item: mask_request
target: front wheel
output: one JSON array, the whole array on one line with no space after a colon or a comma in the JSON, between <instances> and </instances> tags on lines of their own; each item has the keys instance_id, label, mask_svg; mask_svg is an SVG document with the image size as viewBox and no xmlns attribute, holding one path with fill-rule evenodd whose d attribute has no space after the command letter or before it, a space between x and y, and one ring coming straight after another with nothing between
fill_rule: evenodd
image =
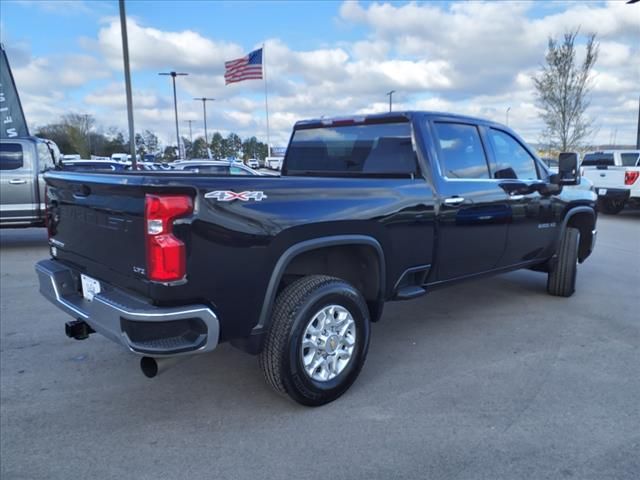
<instances>
[{"instance_id":1,"label":"front wheel","mask_svg":"<svg viewBox=\"0 0 640 480\"><path fill-rule=\"evenodd\" d=\"M566 228L560 243L557 261L551 272L548 274L547 289L549 294L556 296L570 297L575 291L580 238L580 231L575 228Z\"/></svg>"},{"instance_id":2,"label":"front wheel","mask_svg":"<svg viewBox=\"0 0 640 480\"><path fill-rule=\"evenodd\" d=\"M293 400L304 405L317 406L333 401L343 394L356 379L366 359L370 335L369 313L362 295L350 284L337 278L320 275L302 277L287 287L276 300L271 323L259 361L267 382L278 392L289 395Z\"/></svg>"}]
</instances>

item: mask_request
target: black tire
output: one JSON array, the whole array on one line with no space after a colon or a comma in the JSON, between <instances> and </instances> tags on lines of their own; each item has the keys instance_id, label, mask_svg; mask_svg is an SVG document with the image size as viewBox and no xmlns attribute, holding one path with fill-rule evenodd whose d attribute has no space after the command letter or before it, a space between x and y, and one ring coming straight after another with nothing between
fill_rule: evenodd
<instances>
[{"instance_id":1,"label":"black tire","mask_svg":"<svg viewBox=\"0 0 640 480\"><path fill-rule=\"evenodd\" d=\"M555 296L570 297L575 291L580 235L580 231L575 228L567 228L561 240L556 264L552 271L548 274L547 289L548 293Z\"/></svg>"},{"instance_id":2,"label":"black tire","mask_svg":"<svg viewBox=\"0 0 640 480\"><path fill-rule=\"evenodd\" d=\"M624 208L625 204L625 200L605 199L600 200L600 208L605 214L615 215L621 212Z\"/></svg>"},{"instance_id":3,"label":"black tire","mask_svg":"<svg viewBox=\"0 0 640 480\"><path fill-rule=\"evenodd\" d=\"M287 287L276 299L269 330L266 335L265 344L259 356L259 363L267 382L279 393L288 395L298 403L309 406L319 406L330 402L341 396L355 381L365 361L368 350L370 335L369 313L365 301L359 291L345 281L332 277L320 275L313 275L299 279ZM348 310L355 323L355 343L351 357L344 369L333 380L315 381L305 371L302 359L302 340L307 325L322 308L330 305L339 305Z\"/></svg>"}]
</instances>

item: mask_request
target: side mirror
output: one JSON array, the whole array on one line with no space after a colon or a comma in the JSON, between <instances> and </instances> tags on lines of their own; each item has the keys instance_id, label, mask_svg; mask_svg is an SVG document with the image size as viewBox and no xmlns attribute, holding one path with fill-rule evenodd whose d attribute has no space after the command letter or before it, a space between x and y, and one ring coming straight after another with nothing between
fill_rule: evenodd
<instances>
[{"instance_id":1,"label":"side mirror","mask_svg":"<svg viewBox=\"0 0 640 480\"><path fill-rule=\"evenodd\" d=\"M578 154L574 152L564 152L559 154L558 168L557 183L561 185L576 185L580 184L580 175Z\"/></svg>"}]
</instances>

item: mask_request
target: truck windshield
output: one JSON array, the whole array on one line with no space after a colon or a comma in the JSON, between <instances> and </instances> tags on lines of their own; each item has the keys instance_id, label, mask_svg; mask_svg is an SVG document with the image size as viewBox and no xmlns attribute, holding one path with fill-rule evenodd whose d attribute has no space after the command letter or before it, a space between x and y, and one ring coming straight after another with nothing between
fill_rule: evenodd
<instances>
[{"instance_id":1,"label":"truck windshield","mask_svg":"<svg viewBox=\"0 0 640 480\"><path fill-rule=\"evenodd\" d=\"M395 123L337 126L331 126L296 130L286 155L285 166L288 175L305 174L332 175L354 175L365 174L397 176L412 175L416 173L416 156L413 145L410 122L398 122Z\"/></svg>"}]
</instances>

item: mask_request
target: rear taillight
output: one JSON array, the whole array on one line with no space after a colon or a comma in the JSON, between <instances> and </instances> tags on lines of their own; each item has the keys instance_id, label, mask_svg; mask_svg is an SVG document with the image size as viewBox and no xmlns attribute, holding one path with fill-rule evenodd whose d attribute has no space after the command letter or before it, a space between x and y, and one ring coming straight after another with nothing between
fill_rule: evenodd
<instances>
[{"instance_id":1,"label":"rear taillight","mask_svg":"<svg viewBox=\"0 0 640 480\"><path fill-rule=\"evenodd\" d=\"M640 172L636 171L626 171L625 174L625 185L632 185L637 180L640 175Z\"/></svg>"},{"instance_id":2,"label":"rear taillight","mask_svg":"<svg viewBox=\"0 0 640 480\"><path fill-rule=\"evenodd\" d=\"M186 271L186 253L184 243L173 235L173 223L175 219L185 216L193 212L193 205L191 197L184 195L157 195L147 194L145 198L145 227L147 262L147 275L150 280L164 282L176 281L184 278Z\"/></svg>"}]
</instances>

